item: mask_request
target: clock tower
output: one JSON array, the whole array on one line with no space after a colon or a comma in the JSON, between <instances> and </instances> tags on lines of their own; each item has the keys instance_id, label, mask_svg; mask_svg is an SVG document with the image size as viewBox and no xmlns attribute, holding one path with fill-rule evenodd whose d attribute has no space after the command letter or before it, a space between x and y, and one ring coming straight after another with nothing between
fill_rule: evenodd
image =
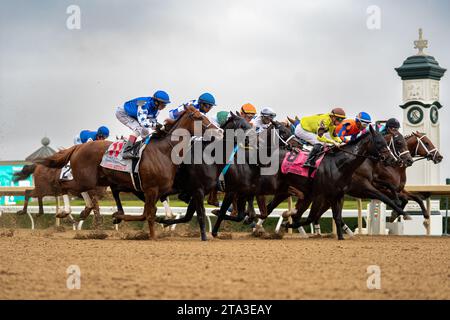
<instances>
[{"instance_id":1,"label":"clock tower","mask_svg":"<svg viewBox=\"0 0 450 320\"><path fill-rule=\"evenodd\" d=\"M446 69L440 67L435 58L424 53L424 49L428 47L428 41L423 39L422 29L419 29L419 40L414 41L415 48L418 49L418 53L407 58L400 67L395 69L402 80L403 86L403 104L399 106L403 109L403 131L404 135L417 131L425 133L439 150L440 144L440 134L439 111L442 107L439 101L440 80L446 71ZM439 165L434 164L430 161L423 160L417 162L407 170L408 179L406 183L416 185L433 185L440 184L440 178Z\"/></svg>"}]
</instances>

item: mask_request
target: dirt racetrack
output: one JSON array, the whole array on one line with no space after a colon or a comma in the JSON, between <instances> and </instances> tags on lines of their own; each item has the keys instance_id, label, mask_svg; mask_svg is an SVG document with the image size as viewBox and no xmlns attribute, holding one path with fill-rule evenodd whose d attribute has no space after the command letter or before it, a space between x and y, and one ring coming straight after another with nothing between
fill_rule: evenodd
<instances>
[{"instance_id":1,"label":"dirt racetrack","mask_svg":"<svg viewBox=\"0 0 450 320\"><path fill-rule=\"evenodd\" d=\"M216 239L201 243L197 237L177 236L165 236L156 241L144 240L124 240L124 233L108 231L106 239L75 240L76 231L57 232L53 229L32 231L23 229L15 230L1 229L0 234L0 299L222 299L450 299L450 237L371 237L363 236L339 242L333 238L311 239L302 239L295 235L286 235L280 240L255 238L247 234L233 234L231 239ZM69 265L79 265L81 272L81 289L67 290L66 281L68 276L65 271ZM368 265L378 265L381 269L381 289L369 290L367 286L367 269ZM91 231L83 231L78 236L92 235Z\"/></svg>"}]
</instances>

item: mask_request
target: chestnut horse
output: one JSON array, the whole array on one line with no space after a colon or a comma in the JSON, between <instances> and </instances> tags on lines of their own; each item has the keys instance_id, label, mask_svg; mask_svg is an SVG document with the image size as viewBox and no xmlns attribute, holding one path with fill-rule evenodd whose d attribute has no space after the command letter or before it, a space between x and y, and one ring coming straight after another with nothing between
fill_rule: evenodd
<instances>
[{"instance_id":1,"label":"chestnut horse","mask_svg":"<svg viewBox=\"0 0 450 320\"><path fill-rule=\"evenodd\" d=\"M188 106L177 121L173 122L171 128L164 137L153 137L142 153L139 169L142 187L145 198L145 202L143 214L139 216L128 215L120 213L113 214L114 223L118 223L122 220L127 221L142 221L147 220L151 239L156 239L154 224L157 210L156 203L162 194L166 193L171 189L178 165L172 161L172 150L181 142L186 144L194 133L201 129L202 135L209 127L213 135L218 133L218 128L192 106ZM101 161L111 142L105 141L95 141L75 146L42 160L41 163L50 167L62 167L70 160L74 179L77 181L79 192L90 190L98 186L110 186L116 188L134 190L133 183L129 173L112 170L100 166ZM201 124L200 128L195 124Z\"/></svg>"},{"instance_id":2,"label":"chestnut horse","mask_svg":"<svg viewBox=\"0 0 450 320\"><path fill-rule=\"evenodd\" d=\"M48 168L39 164L33 164L29 165L25 165L22 170L14 173L14 180L15 182L26 179L32 174L34 179L34 190L26 190L25 195L25 200L23 209L17 212L19 215L27 213L28 204L30 198L38 198L39 210L38 217L44 214L43 203L42 201L44 196L52 196L57 197L63 195L71 194L77 196L81 196L80 193L75 191L76 187L76 182L73 180L65 181L60 179L61 169L53 168ZM87 191L92 201L91 206L86 205L85 209L81 212L80 217L81 220L85 220L92 210L94 210L95 218L96 223L100 221L100 212L98 202L98 198L104 194L106 188L102 187L99 187L94 190ZM66 198L65 203L64 210L57 213L56 217L60 218L64 218L70 215L70 204L66 203Z\"/></svg>"}]
</instances>

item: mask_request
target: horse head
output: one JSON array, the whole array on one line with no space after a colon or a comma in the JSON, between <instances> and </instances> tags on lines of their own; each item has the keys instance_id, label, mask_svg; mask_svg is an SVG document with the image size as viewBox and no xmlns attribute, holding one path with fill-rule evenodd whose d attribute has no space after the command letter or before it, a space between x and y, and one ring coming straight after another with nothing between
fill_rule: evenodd
<instances>
[{"instance_id":1,"label":"horse head","mask_svg":"<svg viewBox=\"0 0 450 320\"><path fill-rule=\"evenodd\" d=\"M394 134L389 134L384 137L392 154L397 160L398 165L402 166L403 165L407 166L407 167L411 166L414 162L409 150L405 139L401 133L398 132Z\"/></svg>"},{"instance_id":2,"label":"horse head","mask_svg":"<svg viewBox=\"0 0 450 320\"><path fill-rule=\"evenodd\" d=\"M432 160L436 164L440 163L443 159L443 157L431 141L426 135L425 133L421 133L417 131L407 137L407 142L408 148L411 153L413 157L423 157L428 160Z\"/></svg>"},{"instance_id":3,"label":"horse head","mask_svg":"<svg viewBox=\"0 0 450 320\"><path fill-rule=\"evenodd\" d=\"M375 158L384 162L388 165L394 165L397 161L397 160L389 149L386 141L383 136L370 125L369 126L369 134L371 138L372 146L369 151L371 155Z\"/></svg>"},{"instance_id":4,"label":"horse head","mask_svg":"<svg viewBox=\"0 0 450 320\"><path fill-rule=\"evenodd\" d=\"M301 143L292 132L291 129L291 125L287 123L280 122L273 120L271 120L271 125L275 129L275 133L278 137L283 146L289 147L292 148L301 148L302 144Z\"/></svg>"}]
</instances>

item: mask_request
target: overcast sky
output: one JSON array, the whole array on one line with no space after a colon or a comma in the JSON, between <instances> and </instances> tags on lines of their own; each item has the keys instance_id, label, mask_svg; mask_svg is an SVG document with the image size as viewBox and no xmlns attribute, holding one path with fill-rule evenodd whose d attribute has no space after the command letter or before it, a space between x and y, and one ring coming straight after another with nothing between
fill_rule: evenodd
<instances>
[{"instance_id":1,"label":"overcast sky","mask_svg":"<svg viewBox=\"0 0 450 320\"><path fill-rule=\"evenodd\" d=\"M367 111L376 119L386 119L393 116L403 119L399 106L402 101L401 81L394 70L409 56L416 53L412 42L418 38L418 28L422 27L430 48L425 51L436 58L442 67L450 69L450 22L448 17L450 1L377 1L351 0L307 1L211 1L138 1L100 0L80 1L10 1L0 0L0 160L23 159L39 147L42 136L49 136L53 148L70 146L75 135L84 129L94 130L101 125L109 126L113 136L130 133L115 117L115 107L134 97L151 95L158 89L167 90L173 102L167 110L208 91L215 95L219 110L236 110L247 101L259 107L272 106L280 118L296 115L300 116L329 111L334 106L342 106L352 116L360 111ZM441 151L446 158L441 168L441 178L450 177L450 146L448 142L450 113L450 73L441 80ZM68 30L66 8L73 3L81 7L81 30ZM366 23L369 16L366 11L371 4L381 8L381 30L369 30ZM168 115L166 109L160 117Z\"/></svg>"}]
</instances>

